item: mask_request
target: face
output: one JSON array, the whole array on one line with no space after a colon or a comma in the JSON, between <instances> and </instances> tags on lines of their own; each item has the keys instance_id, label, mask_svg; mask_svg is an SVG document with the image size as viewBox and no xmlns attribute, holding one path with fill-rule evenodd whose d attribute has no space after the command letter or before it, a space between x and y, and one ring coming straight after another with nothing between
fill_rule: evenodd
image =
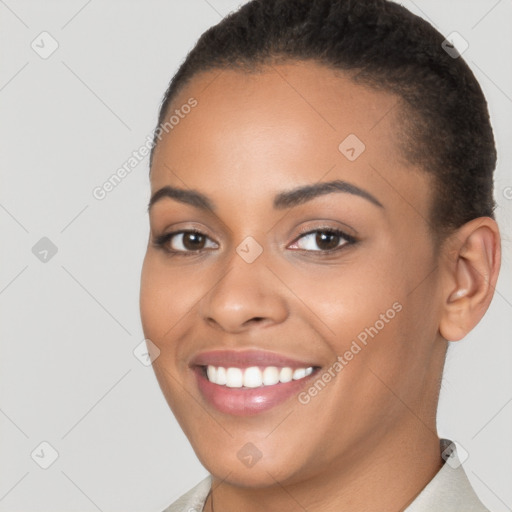
<instances>
[{"instance_id":1,"label":"face","mask_svg":"<svg viewBox=\"0 0 512 512\"><path fill-rule=\"evenodd\" d=\"M290 483L316 479L326 472L341 471L352 462L397 449L405 435L435 426L437 390L446 347L438 336L440 290L435 251L427 220L431 202L429 177L403 160L397 148L396 116L400 108L397 97L352 83L347 77L311 62L279 64L254 74L217 69L196 76L175 99L168 114L179 117L157 145L151 172L150 238L143 267L141 285L141 312L144 334L161 351L152 364L164 395L200 460L210 472L239 485L261 487L278 481Z\"/></svg>"}]
</instances>

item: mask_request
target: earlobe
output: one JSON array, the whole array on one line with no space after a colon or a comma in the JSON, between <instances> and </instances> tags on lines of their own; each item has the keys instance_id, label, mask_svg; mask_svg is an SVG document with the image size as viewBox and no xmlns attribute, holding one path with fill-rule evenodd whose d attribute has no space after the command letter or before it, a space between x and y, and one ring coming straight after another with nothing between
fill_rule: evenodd
<instances>
[{"instance_id":1,"label":"earlobe","mask_svg":"<svg viewBox=\"0 0 512 512\"><path fill-rule=\"evenodd\" d=\"M444 295L446 298L441 315L439 329L441 336L448 341L457 341L461 339L476 326L487 310L492 299L499 271L501 257L499 229L495 221L488 217L480 217L465 224L454 233L449 242L449 256L443 262Z\"/></svg>"}]
</instances>

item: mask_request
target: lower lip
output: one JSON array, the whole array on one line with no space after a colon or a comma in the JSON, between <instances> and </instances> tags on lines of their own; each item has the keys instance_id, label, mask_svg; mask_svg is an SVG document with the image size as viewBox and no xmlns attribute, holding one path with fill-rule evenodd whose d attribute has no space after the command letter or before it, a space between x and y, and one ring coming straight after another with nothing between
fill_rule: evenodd
<instances>
[{"instance_id":1,"label":"lower lip","mask_svg":"<svg viewBox=\"0 0 512 512\"><path fill-rule=\"evenodd\" d=\"M205 399L218 410L223 413L240 416L246 416L253 415L264 412L284 402L292 396L298 394L312 376L316 374L316 370L308 376L298 380L293 380L287 383L280 383L269 386L263 386L256 388L232 388L222 385L218 385L209 381L204 374L202 368L198 367L195 370L199 389Z\"/></svg>"}]
</instances>

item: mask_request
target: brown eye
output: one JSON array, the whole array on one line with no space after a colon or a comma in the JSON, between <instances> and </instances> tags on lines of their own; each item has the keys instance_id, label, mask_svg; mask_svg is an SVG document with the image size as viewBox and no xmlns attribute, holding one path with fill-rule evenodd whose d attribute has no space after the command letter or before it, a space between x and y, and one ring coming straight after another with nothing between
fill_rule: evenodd
<instances>
[{"instance_id":1,"label":"brown eye","mask_svg":"<svg viewBox=\"0 0 512 512\"><path fill-rule=\"evenodd\" d=\"M165 249L168 253L184 253L182 254L202 252L205 249L214 248L218 248L218 244L214 242L206 235L200 232L191 230L189 231L181 231L164 234L156 238L154 244L158 247Z\"/></svg>"},{"instance_id":2,"label":"brown eye","mask_svg":"<svg viewBox=\"0 0 512 512\"><path fill-rule=\"evenodd\" d=\"M295 241L291 248L304 250L319 253L333 251L340 249L345 245L349 245L356 242L355 238L339 230L333 229L317 229L304 234Z\"/></svg>"},{"instance_id":3,"label":"brown eye","mask_svg":"<svg viewBox=\"0 0 512 512\"><path fill-rule=\"evenodd\" d=\"M325 232L318 232L315 239L315 242L320 249L327 250L332 250L338 246L340 240L340 236L333 233Z\"/></svg>"},{"instance_id":4,"label":"brown eye","mask_svg":"<svg viewBox=\"0 0 512 512\"><path fill-rule=\"evenodd\" d=\"M206 238L205 236L199 233L195 232L186 232L182 234L182 240L181 245L187 250L191 250L191 251L203 249L205 244ZM172 239L171 241L171 247L172 245Z\"/></svg>"}]
</instances>

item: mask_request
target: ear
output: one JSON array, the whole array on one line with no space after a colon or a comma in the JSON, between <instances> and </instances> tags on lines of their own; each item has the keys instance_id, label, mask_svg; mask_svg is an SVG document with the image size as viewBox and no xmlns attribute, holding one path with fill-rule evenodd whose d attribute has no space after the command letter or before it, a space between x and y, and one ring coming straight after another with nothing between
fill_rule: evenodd
<instances>
[{"instance_id":1,"label":"ear","mask_svg":"<svg viewBox=\"0 0 512 512\"><path fill-rule=\"evenodd\" d=\"M461 339L474 328L484 315L488 308L493 297L501 261L501 250L499 229L496 222L489 217L479 217L468 222L459 228L444 245L442 262L443 268L443 304L440 321L439 330L442 337L449 341L457 341Z\"/></svg>"}]
</instances>

